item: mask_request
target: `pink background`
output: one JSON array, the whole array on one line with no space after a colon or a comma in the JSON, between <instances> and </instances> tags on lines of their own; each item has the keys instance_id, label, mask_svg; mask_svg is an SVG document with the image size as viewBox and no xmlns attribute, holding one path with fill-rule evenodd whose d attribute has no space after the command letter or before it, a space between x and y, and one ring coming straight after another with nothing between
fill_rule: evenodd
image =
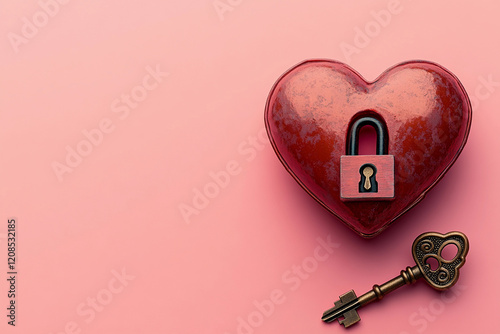
<instances>
[{"instance_id":1,"label":"pink background","mask_svg":"<svg viewBox=\"0 0 500 334\"><path fill-rule=\"evenodd\" d=\"M323 324L319 317L341 294L353 288L359 294L394 276L413 262L410 251L413 239L422 232L460 230L467 234L472 246L457 286L443 295L421 282L394 293L379 303L360 310L361 321L349 333L497 333L498 261L494 257L499 229L498 191L500 75L498 38L500 5L493 1L456 2L416 1L316 1L214 0L190 1L71 1L32 0L0 2L0 195L0 318L1 333L248 333L343 333L339 323ZM472 99L474 111L472 128L467 146L449 173L418 206L377 237L366 241L345 227L304 192L280 164L264 134L263 112L267 95L274 82L286 69L307 58L331 58L347 63L371 81L389 66L412 58L438 62L458 76ZM7 326L6 224L9 217L18 218L17 328ZM66 165L68 149L85 153L81 160L73 157L63 174L55 173L53 165ZM334 242L331 253L319 248L318 238ZM342 51L348 44L358 52L349 55ZM358 35L367 28L370 36L362 41ZM136 99L127 103L120 100L133 93ZM212 182L215 174L221 175L220 186ZM198 192L207 192L212 198L200 199ZM94 134L93 145L85 137L86 132ZM162 72L155 80L147 70ZM192 214L180 214L190 205ZM218 12L213 4L226 5Z\"/></svg>"}]
</instances>

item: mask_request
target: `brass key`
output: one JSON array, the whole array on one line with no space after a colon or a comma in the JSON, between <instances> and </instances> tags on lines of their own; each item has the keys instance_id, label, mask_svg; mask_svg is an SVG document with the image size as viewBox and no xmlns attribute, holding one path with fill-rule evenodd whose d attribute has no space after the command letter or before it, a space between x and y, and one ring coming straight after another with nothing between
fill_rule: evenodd
<instances>
[{"instance_id":1,"label":"brass key","mask_svg":"<svg viewBox=\"0 0 500 334\"><path fill-rule=\"evenodd\" d=\"M428 232L421 235L415 239L412 248L413 257L417 265L413 267L407 267L406 270L402 270L399 276L381 285L374 285L372 290L364 294L358 298L353 290L341 295L339 300L335 302L335 306L323 313L322 320L326 322L331 322L336 319L347 328L360 320L357 309L374 301L381 299L387 294L406 284L411 284L420 278L424 277L427 283L431 285L434 289L443 290L448 289L457 282L459 275L459 269L465 262L465 258L469 249L469 243L467 238L462 232L451 232L444 235L434 232ZM444 248L451 244L455 245L458 251L452 260L445 260L441 255ZM430 258L437 262L437 268L433 269L428 261Z\"/></svg>"},{"instance_id":2,"label":"brass key","mask_svg":"<svg viewBox=\"0 0 500 334\"><path fill-rule=\"evenodd\" d=\"M372 186L371 185L370 178L373 174L374 173L373 169L369 166L368 166L363 169L363 175L365 176L365 180L364 187L366 190L370 190Z\"/></svg>"}]
</instances>

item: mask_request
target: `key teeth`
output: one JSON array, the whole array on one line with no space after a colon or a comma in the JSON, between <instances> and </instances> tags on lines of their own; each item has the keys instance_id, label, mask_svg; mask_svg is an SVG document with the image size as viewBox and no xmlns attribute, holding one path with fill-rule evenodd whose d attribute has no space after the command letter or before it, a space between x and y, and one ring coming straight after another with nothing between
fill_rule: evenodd
<instances>
[{"instance_id":1,"label":"key teeth","mask_svg":"<svg viewBox=\"0 0 500 334\"><path fill-rule=\"evenodd\" d=\"M337 302L341 302L343 304L350 302L356 299L357 297L356 292L355 294L354 290L347 291L349 292L342 294L344 295L339 296L340 300Z\"/></svg>"},{"instance_id":2,"label":"key teeth","mask_svg":"<svg viewBox=\"0 0 500 334\"><path fill-rule=\"evenodd\" d=\"M334 315L347 306L348 304L357 300L357 296L353 290L350 291L340 296L339 300L335 301L334 306L323 313L322 320L326 322L332 322L336 319L342 326L343 324L346 328L360 321L359 315L356 309L351 309L342 313L338 315Z\"/></svg>"},{"instance_id":3,"label":"key teeth","mask_svg":"<svg viewBox=\"0 0 500 334\"><path fill-rule=\"evenodd\" d=\"M352 310L347 312L346 312L343 319L338 319L338 322L343 325L345 326L345 328L349 327L353 325L361 320L357 311L356 310Z\"/></svg>"},{"instance_id":4,"label":"key teeth","mask_svg":"<svg viewBox=\"0 0 500 334\"><path fill-rule=\"evenodd\" d=\"M335 301L333 307L327 310L323 313L323 317L327 315L332 313L340 308L347 303L357 298L356 293L352 290L350 290L350 291L340 296L339 295L339 300Z\"/></svg>"}]
</instances>

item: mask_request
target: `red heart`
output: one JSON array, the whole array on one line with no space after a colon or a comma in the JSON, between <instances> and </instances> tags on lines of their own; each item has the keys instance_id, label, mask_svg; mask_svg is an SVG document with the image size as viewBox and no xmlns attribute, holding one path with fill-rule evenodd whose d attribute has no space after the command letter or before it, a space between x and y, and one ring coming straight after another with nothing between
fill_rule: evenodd
<instances>
[{"instance_id":1,"label":"red heart","mask_svg":"<svg viewBox=\"0 0 500 334\"><path fill-rule=\"evenodd\" d=\"M299 184L317 201L357 233L365 237L371 237L379 233L420 201L425 195L444 175L456 160L465 145L470 129L472 111L468 96L458 79L450 72L439 65L423 61L412 61L399 64L387 70L373 82L368 82L347 65L331 60L308 60L297 65L289 70L278 79L268 97L265 114L266 127L274 150L285 167ZM345 154L348 127L352 120L360 115L377 113L385 120L389 134L389 153L395 157L395 199L391 201L344 202L340 198L340 157Z\"/></svg>"}]
</instances>

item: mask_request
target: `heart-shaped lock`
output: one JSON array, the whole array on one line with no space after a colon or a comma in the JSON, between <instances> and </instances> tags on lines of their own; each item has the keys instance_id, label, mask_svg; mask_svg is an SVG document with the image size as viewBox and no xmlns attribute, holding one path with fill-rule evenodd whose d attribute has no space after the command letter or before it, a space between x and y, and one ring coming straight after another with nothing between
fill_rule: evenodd
<instances>
[{"instance_id":1,"label":"heart-shaped lock","mask_svg":"<svg viewBox=\"0 0 500 334\"><path fill-rule=\"evenodd\" d=\"M265 113L266 129L275 152L287 170L302 187L317 201L357 233L365 237L371 237L379 233L423 199L425 195L445 174L457 159L465 144L470 130L472 111L467 93L457 78L449 71L437 64L424 61L412 61L399 64L389 69L373 82L368 82L347 65L331 60L309 60L295 66L282 75L275 84L268 97ZM349 198L342 197L341 166L341 156L348 156L348 138L350 129L362 118L376 119L387 128L387 154L393 156L393 196L366 195ZM348 187L362 190L361 185L362 180L370 192L374 190L371 186L376 181L372 175L388 180L376 165L368 161L360 165L352 165L349 174L356 176L347 181ZM363 197L361 201L352 199Z\"/></svg>"}]
</instances>

